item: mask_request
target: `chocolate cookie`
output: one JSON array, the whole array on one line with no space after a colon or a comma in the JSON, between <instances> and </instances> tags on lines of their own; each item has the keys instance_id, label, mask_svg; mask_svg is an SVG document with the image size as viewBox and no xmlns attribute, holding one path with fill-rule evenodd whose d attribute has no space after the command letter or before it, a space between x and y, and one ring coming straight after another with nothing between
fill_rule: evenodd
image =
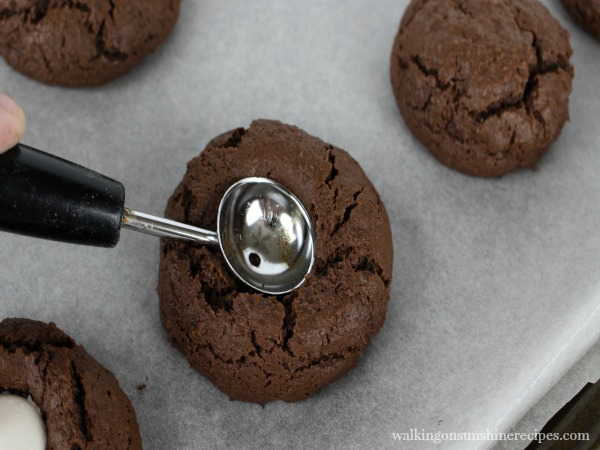
<instances>
[{"instance_id":1,"label":"chocolate cookie","mask_svg":"<svg viewBox=\"0 0 600 450\"><path fill-rule=\"evenodd\" d=\"M26 319L5 319L0 324L0 392L9 392L31 398L40 409L45 423L48 450L81 449L142 449L142 444L134 409L112 373L95 361L86 351L52 323L48 324Z\"/></svg>"},{"instance_id":2,"label":"chocolate cookie","mask_svg":"<svg viewBox=\"0 0 600 450\"><path fill-rule=\"evenodd\" d=\"M600 0L561 0L564 7L570 14L581 26L598 39L600 39Z\"/></svg>"},{"instance_id":3,"label":"chocolate cookie","mask_svg":"<svg viewBox=\"0 0 600 450\"><path fill-rule=\"evenodd\" d=\"M564 123L568 120L568 101L574 71L569 61L572 52L567 33L542 4L535 0L512 1L508 0L412 0L404 14L391 54L391 79L396 99L407 125L418 138L443 164L467 174L485 177L499 176L520 167L534 167L560 133Z\"/></svg>"},{"instance_id":4,"label":"chocolate cookie","mask_svg":"<svg viewBox=\"0 0 600 450\"><path fill-rule=\"evenodd\" d=\"M233 399L263 404L278 399L290 402L305 399L355 366L372 337L378 332L385 319L392 273L392 237L387 213L375 189L355 160L344 151L327 144L295 127L272 121L260 120L252 123L249 129L238 129L224 134L211 141L200 156L191 160L184 178L168 202L166 214L169 218L209 229L215 229L219 202L228 187L241 178L257 176L273 179L291 190L307 208L316 229L315 265L303 284L287 295L271 296L253 291L233 276L218 250L163 239L158 289L162 322L171 343L183 353L192 366Z\"/></svg>"},{"instance_id":5,"label":"chocolate cookie","mask_svg":"<svg viewBox=\"0 0 600 450\"><path fill-rule=\"evenodd\" d=\"M166 38L176 23L179 12L179 0L128 1L124 0L23 0L6 2L0 7L0 53L10 65L27 76L45 83L77 87L103 84L123 74L140 62Z\"/></svg>"}]
</instances>

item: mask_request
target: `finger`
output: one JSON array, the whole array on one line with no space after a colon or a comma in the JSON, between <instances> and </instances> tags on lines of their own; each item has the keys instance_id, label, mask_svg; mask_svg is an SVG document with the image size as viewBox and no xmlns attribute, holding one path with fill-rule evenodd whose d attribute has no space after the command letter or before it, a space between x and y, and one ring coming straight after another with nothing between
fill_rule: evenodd
<instances>
[{"instance_id":1,"label":"finger","mask_svg":"<svg viewBox=\"0 0 600 450\"><path fill-rule=\"evenodd\" d=\"M5 94L0 93L0 153L1 153L15 146L21 138L25 130L25 116L23 111L19 106L14 99Z\"/></svg>"}]
</instances>

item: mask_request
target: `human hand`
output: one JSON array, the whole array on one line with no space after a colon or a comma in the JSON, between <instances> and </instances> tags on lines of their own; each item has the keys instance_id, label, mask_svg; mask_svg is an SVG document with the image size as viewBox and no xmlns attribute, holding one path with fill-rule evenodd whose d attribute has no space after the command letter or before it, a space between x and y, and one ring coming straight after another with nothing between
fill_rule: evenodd
<instances>
[{"instance_id":1,"label":"human hand","mask_svg":"<svg viewBox=\"0 0 600 450\"><path fill-rule=\"evenodd\" d=\"M14 99L5 94L0 93L0 153L2 153L16 145L21 138L25 130L25 116L23 111Z\"/></svg>"}]
</instances>

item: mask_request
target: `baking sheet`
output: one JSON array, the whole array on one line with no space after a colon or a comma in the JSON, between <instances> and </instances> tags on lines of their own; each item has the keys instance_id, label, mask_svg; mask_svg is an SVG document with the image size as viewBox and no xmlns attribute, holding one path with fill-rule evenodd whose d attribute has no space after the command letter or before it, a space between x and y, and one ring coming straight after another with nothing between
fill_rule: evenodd
<instances>
[{"instance_id":1,"label":"baking sheet","mask_svg":"<svg viewBox=\"0 0 600 450\"><path fill-rule=\"evenodd\" d=\"M228 129L249 124L253 118L278 118L349 151L359 161L383 198L392 224L395 248L394 277L386 325L367 350L358 368L310 399L297 404L271 403L264 407L230 400L189 367L184 358L168 344L159 321L157 292L158 239L125 230L116 249L102 250L0 234L0 316L23 316L57 323L117 376L136 409L145 449L249 448L398 448L391 432L480 432L509 429L600 336L600 126L600 44L575 26L557 0L543 1L572 34L576 75L570 104L571 120L536 172L523 170L498 180L480 180L455 173L436 162L407 130L396 107L388 77L389 53L406 1L262 0L183 0L180 23L168 41L132 73L102 88L78 90L44 86L21 76L0 61L0 89L17 97L29 116L25 142L125 182L128 207L158 215L184 173L186 162L199 153L208 140ZM492 441L444 443L444 448L490 448ZM410 448L438 448L433 442L411 442Z\"/></svg>"}]
</instances>

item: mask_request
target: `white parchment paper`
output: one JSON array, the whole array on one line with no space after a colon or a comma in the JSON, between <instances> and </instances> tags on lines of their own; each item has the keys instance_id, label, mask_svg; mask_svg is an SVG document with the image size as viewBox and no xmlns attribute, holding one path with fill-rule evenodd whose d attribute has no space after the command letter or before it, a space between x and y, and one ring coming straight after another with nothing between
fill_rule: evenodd
<instances>
[{"instance_id":1,"label":"white parchment paper","mask_svg":"<svg viewBox=\"0 0 600 450\"><path fill-rule=\"evenodd\" d=\"M358 160L382 196L391 219L395 246L394 279L386 324L354 371L308 400L293 405L277 402L261 406L231 401L189 367L184 358L168 344L159 321L157 292L158 239L125 230L116 249L106 250L49 242L0 233L0 317L18 316L56 322L117 376L135 407L146 449L248 448L441 448L431 442L399 443L392 438L393 431L466 432L507 431L600 337L600 44L576 26L556 0L543 1L571 33L576 76L570 102L571 120L536 172L524 170L497 180L480 180L455 173L437 163L407 130L396 107L388 77L390 48L408 0L302 0L183 0L180 20L172 36L140 66L117 81L100 88L77 90L45 86L21 76L0 60L0 89L16 97L28 114L28 131L23 142L99 171L126 184L128 206L152 214L162 214L168 198L184 174L186 164L214 136L262 117L291 123L350 152ZM443 443L443 448L484 449L494 445L491 441Z\"/></svg>"}]
</instances>

